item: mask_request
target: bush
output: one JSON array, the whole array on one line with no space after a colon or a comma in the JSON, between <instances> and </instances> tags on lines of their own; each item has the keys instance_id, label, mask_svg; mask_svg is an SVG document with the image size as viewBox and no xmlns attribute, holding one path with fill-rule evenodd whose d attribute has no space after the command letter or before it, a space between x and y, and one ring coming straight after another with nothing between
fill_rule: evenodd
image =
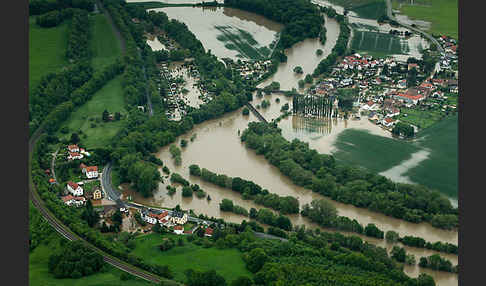
<instances>
[{"instance_id":1,"label":"bush","mask_svg":"<svg viewBox=\"0 0 486 286\"><path fill-rule=\"evenodd\" d=\"M182 196L185 197L191 197L193 196L193 192L192 188L191 188L188 186L184 186L182 189Z\"/></svg>"},{"instance_id":2,"label":"bush","mask_svg":"<svg viewBox=\"0 0 486 286\"><path fill-rule=\"evenodd\" d=\"M103 258L100 254L85 246L83 242L77 241L67 241L64 246L53 253L49 258L48 269L49 273L53 274L57 278L78 278L90 275L100 271L104 263Z\"/></svg>"},{"instance_id":3,"label":"bush","mask_svg":"<svg viewBox=\"0 0 486 286\"><path fill-rule=\"evenodd\" d=\"M249 115L249 109L246 107L245 106L242 110L242 115L246 115L245 116Z\"/></svg>"}]
</instances>

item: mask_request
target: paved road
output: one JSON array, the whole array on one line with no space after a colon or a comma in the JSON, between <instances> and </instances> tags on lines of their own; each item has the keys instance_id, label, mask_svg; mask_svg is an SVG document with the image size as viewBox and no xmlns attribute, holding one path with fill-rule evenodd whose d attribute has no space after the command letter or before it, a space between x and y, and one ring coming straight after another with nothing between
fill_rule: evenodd
<instances>
[{"instance_id":1,"label":"paved road","mask_svg":"<svg viewBox=\"0 0 486 286\"><path fill-rule=\"evenodd\" d=\"M400 24L402 26L406 28L414 31L421 34L435 44L440 52L443 54L444 50L438 41L433 37L427 33L417 28L411 26L407 24L399 22L393 15L392 12L392 7L391 0L386 0L387 8L387 15L390 19L394 20Z\"/></svg>"},{"instance_id":2,"label":"paved road","mask_svg":"<svg viewBox=\"0 0 486 286\"><path fill-rule=\"evenodd\" d=\"M111 179L111 172L112 164L110 161L104 168L102 173L101 180L102 188L105 194L107 194L109 198L113 201L115 201L118 207L127 207L125 203L120 199L120 192L113 185Z\"/></svg>"}]
</instances>

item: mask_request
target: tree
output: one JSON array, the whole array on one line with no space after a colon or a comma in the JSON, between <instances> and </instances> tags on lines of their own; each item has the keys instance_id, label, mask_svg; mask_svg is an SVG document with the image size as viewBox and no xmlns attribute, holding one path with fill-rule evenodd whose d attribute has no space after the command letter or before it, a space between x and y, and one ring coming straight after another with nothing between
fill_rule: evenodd
<instances>
[{"instance_id":1,"label":"tree","mask_svg":"<svg viewBox=\"0 0 486 286\"><path fill-rule=\"evenodd\" d=\"M260 248L254 248L248 253L244 255L244 259L246 263L246 267L253 273L255 273L259 271L267 261L268 257L265 252L264 249Z\"/></svg>"},{"instance_id":2,"label":"tree","mask_svg":"<svg viewBox=\"0 0 486 286\"><path fill-rule=\"evenodd\" d=\"M245 276L241 276L239 277L231 283L231 286L251 286L253 285L253 281L249 278Z\"/></svg>"},{"instance_id":3,"label":"tree","mask_svg":"<svg viewBox=\"0 0 486 286\"><path fill-rule=\"evenodd\" d=\"M406 252L404 248L397 246L393 246L392 250L391 251L391 257L402 263L405 262L406 256Z\"/></svg>"},{"instance_id":4,"label":"tree","mask_svg":"<svg viewBox=\"0 0 486 286\"><path fill-rule=\"evenodd\" d=\"M75 144L79 143L80 139L79 135L76 133L72 133L71 135L70 142L74 144Z\"/></svg>"},{"instance_id":5,"label":"tree","mask_svg":"<svg viewBox=\"0 0 486 286\"><path fill-rule=\"evenodd\" d=\"M320 56L324 53L323 52L321 49L317 49L316 51L316 55L319 56Z\"/></svg>"},{"instance_id":6,"label":"tree","mask_svg":"<svg viewBox=\"0 0 486 286\"><path fill-rule=\"evenodd\" d=\"M193 195L193 191L191 187L187 186L183 186L182 191L182 196L185 197L192 197Z\"/></svg>"},{"instance_id":7,"label":"tree","mask_svg":"<svg viewBox=\"0 0 486 286\"><path fill-rule=\"evenodd\" d=\"M294 73L300 74L303 74L303 70L302 67L298 66L297 66L293 69Z\"/></svg>"},{"instance_id":8,"label":"tree","mask_svg":"<svg viewBox=\"0 0 486 286\"><path fill-rule=\"evenodd\" d=\"M100 271L104 263L103 258L100 254L87 247L82 241L66 241L64 246L59 248L50 255L48 263L48 271L53 274L55 278L78 278L90 275Z\"/></svg>"},{"instance_id":9,"label":"tree","mask_svg":"<svg viewBox=\"0 0 486 286\"><path fill-rule=\"evenodd\" d=\"M332 226L334 222L337 217L337 210L335 206L331 204L328 200L322 199L317 200L313 200L310 206L307 204L303 206L302 215L307 216L313 221L323 226Z\"/></svg>"},{"instance_id":10,"label":"tree","mask_svg":"<svg viewBox=\"0 0 486 286\"><path fill-rule=\"evenodd\" d=\"M87 222L90 227L93 227L99 220L99 216L97 212L94 209L92 205L91 200L88 200L86 204L86 206L84 210L83 209L82 218Z\"/></svg>"},{"instance_id":11,"label":"tree","mask_svg":"<svg viewBox=\"0 0 486 286\"><path fill-rule=\"evenodd\" d=\"M300 88L304 88L305 84L305 81L301 79L298 81L298 87Z\"/></svg>"},{"instance_id":12,"label":"tree","mask_svg":"<svg viewBox=\"0 0 486 286\"><path fill-rule=\"evenodd\" d=\"M233 208L234 206L232 201L228 199L223 199L221 203L220 204L220 210L225 211L233 211Z\"/></svg>"},{"instance_id":13,"label":"tree","mask_svg":"<svg viewBox=\"0 0 486 286\"><path fill-rule=\"evenodd\" d=\"M418 73L415 67L414 67L408 71L407 80L407 87L413 87L417 85L417 73Z\"/></svg>"},{"instance_id":14,"label":"tree","mask_svg":"<svg viewBox=\"0 0 486 286\"><path fill-rule=\"evenodd\" d=\"M387 230L385 237L387 241L388 242L393 243L397 242L399 238L399 234L396 232L392 230L388 231Z\"/></svg>"},{"instance_id":15,"label":"tree","mask_svg":"<svg viewBox=\"0 0 486 286\"><path fill-rule=\"evenodd\" d=\"M108 113L107 109L105 109L102 114L102 120L105 122L109 121L109 111Z\"/></svg>"},{"instance_id":16,"label":"tree","mask_svg":"<svg viewBox=\"0 0 486 286\"><path fill-rule=\"evenodd\" d=\"M309 74L308 73L305 77L305 83L310 84L314 83L313 82L313 77Z\"/></svg>"},{"instance_id":17,"label":"tree","mask_svg":"<svg viewBox=\"0 0 486 286\"><path fill-rule=\"evenodd\" d=\"M187 286L226 286L227 284L224 278L220 275L214 270L209 270L205 272L201 272L196 270L190 269L189 269L185 271L187 282L186 281Z\"/></svg>"},{"instance_id":18,"label":"tree","mask_svg":"<svg viewBox=\"0 0 486 286\"><path fill-rule=\"evenodd\" d=\"M245 106L242 110L242 114L245 115L249 115L249 109L246 107Z\"/></svg>"},{"instance_id":19,"label":"tree","mask_svg":"<svg viewBox=\"0 0 486 286\"><path fill-rule=\"evenodd\" d=\"M123 217L119 209L117 209L112 216L111 219L114 222L115 228L119 229L119 227L122 223Z\"/></svg>"}]
</instances>

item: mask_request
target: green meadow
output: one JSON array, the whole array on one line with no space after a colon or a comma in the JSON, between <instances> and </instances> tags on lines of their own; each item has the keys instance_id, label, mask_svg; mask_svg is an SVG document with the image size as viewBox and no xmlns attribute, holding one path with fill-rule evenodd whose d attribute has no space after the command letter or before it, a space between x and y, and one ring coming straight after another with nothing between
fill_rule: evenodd
<instances>
[{"instance_id":1,"label":"green meadow","mask_svg":"<svg viewBox=\"0 0 486 286\"><path fill-rule=\"evenodd\" d=\"M89 149L106 146L114 135L119 131L123 123L123 118L119 121L103 122L101 119L103 111L106 109L111 113L120 112L123 117L126 113L121 83L121 74L110 81L97 92L93 96L89 101L73 111L70 118L59 128L68 127L69 132L64 135L60 134L60 137L69 138L71 133L81 130L86 136L80 135L82 145Z\"/></svg>"},{"instance_id":2,"label":"green meadow","mask_svg":"<svg viewBox=\"0 0 486 286\"><path fill-rule=\"evenodd\" d=\"M94 70L99 70L113 62L121 53L121 47L120 43L116 37L106 17L102 14L96 14L93 18L93 32L91 42L91 47L93 54L92 62Z\"/></svg>"},{"instance_id":3,"label":"green meadow","mask_svg":"<svg viewBox=\"0 0 486 286\"><path fill-rule=\"evenodd\" d=\"M458 40L458 0L424 0L418 5L412 5L404 3L401 7L400 11L411 19L431 22L431 27L429 31L434 34L444 34L452 37Z\"/></svg>"},{"instance_id":4,"label":"green meadow","mask_svg":"<svg viewBox=\"0 0 486 286\"><path fill-rule=\"evenodd\" d=\"M50 28L42 28L35 23L35 17L29 17L29 90L31 90L40 80L43 75L58 70L67 63L66 57L67 39L67 33L69 21L65 21L58 26Z\"/></svg>"},{"instance_id":5,"label":"green meadow","mask_svg":"<svg viewBox=\"0 0 486 286\"><path fill-rule=\"evenodd\" d=\"M384 55L399 54L404 54L408 52L408 44L404 44L398 36L378 32L370 31L364 31L354 30L354 33L351 44L351 48L359 52L363 53Z\"/></svg>"},{"instance_id":6,"label":"green meadow","mask_svg":"<svg viewBox=\"0 0 486 286\"><path fill-rule=\"evenodd\" d=\"M162 235L153 233L136 238L136 248L131 252L145 261L162 265L168 265L174 274L174 280L183 282L185 279L184 270L191 268L195 270L205 271L213 269L219 274L223 276L227 282L231 282L238 277L244 275L252 278L252 274L247 270L240 251L236 249L218 249L214 247L206 248L187 242L186 237L169 234ZM176 246L167 251L163 252L157 247L162 243L163 239L169 237L174 237L177 242L178 237L182 237L185 242L184 246Z\"/></svg>"},{"instance_id":7,"label":"green meadow","mask_svg":"<svg viewBox=\"0 0 486 286\"><path fill-rule=\"evenodd\" d=\"M340 134L334 144L337 150L333 154L338 161L355 166L361 166L375 172L382 172L400 164L411 157L411 154L424 149L430 152L429 156L417 166L408 170L404 175L409 177L414 182L435 189L451 197L457 198L458 186L458 170L457 143L458 118L455 114L419 132L415 141L406 141L374 135L366 131L355 129L347 129Z\"/></svg>"}]
</instances>

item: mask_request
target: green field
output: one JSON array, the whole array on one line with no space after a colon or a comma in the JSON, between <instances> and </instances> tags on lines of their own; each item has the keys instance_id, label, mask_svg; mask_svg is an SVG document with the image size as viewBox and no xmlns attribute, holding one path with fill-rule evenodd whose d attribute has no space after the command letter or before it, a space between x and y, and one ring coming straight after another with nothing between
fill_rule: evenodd
<instances>
[{"instance_id":1,"label":"green field","mask_svg":"<svg viewBox=\"0 0 486 286\"><path fill-rule=\"evenodd\" d=\"M87 135L86 139L81 136L81 145L89 149L92 148L104 147L108 144L110 140L118 131L122 127L123 119L119 121L105 122L101 121L102 112L106 109L111 113L119 112L123 115L127 113L124 107L124 100L122 92L121 79L121 74L109 82L93 95L91 99L79 108L74 110L71 116L61 127L61 129L66 126L70 129L66 135L60 134L60 138L64 137L69 138L71 133L80 130ZM92 123L97 126L92 128Z\"/></svg>"},{"instance_id":2,"label":"green field","mask_svg":"<svg viewBox=\"0 0 486 286\"><path fill-rule=\"evenodd\" d=\"M35 17L29 17L29 90L36 86L42 76L46 74L57 70L67 63L66 57L67 39L67 33L69 21L65 21L57 27L49 28L42 28L35 23Z\"/></svg>"},{"instance_id":3,"label":"green field","mask_svg":"<svg viewBox=\"0 0 486 286\"><path fill-rule=\"evenodd\" d=\"M384 0L328 0L332 3L343 7L349 10L353 11L357 13L359 17L370 19L378 19L381 15L386 14L386 4Z\"/></svg>"},{"instance_id":4,"label":"green field","mask_svg":"<svg viewBox=\"0 0 486 286\"><path fill-rule=\"evenodd\" d=\"M420 5L412 5L406 4L402 5L400 11L411 19L422 20L431 22L431 27L429 31L434 34L444 34L452 37L458 40L458 0L426 0Z\"/></svg>"},{"instance_id":5,"label":"green field","mask_svg":"<svg viewBox=\"0 0 486 286\"><path fill-rule=\"evenodd\" d=\"M53 249L57 247L57 246L61 237L57 236L57 239L51 240L48 245L42 244L36 247L29 255L29 286L60 286L64 285L81 286L143 286L156 285L154 284L135 277L131 279L123 282L120 278L122 271L115 268L107 264L107 271L98 273L77 279L58 279L54 277L48 271L48 265L49 257Z\"/></svg>"},{"instance_id":6,"label":"green field","mask_svg":"<svg viewBox=\"0 0 486 286\"><path fill-rule=\"evenodd\" d=\"M362 31L354 30L354 34L352 39L351 48L358 52L365 53L373 55L383 55L400 54L404 54L408 52L408 44L404 42L397 36L384 33L375 32L371 31Z\"/></svg>"},{"instance_id":7,"label":"green field","mask_svg":"<svg viewBox=\"0 0 486 286\"><path fill-rule=\"evenodd\" d=\"M457 147L458 133L457 135L458 122L457 115L447 118L418 133L417 139L412 142L393 139L371 134L366 131L354 129L347 129L339 135L334 145L338 150L333 154L338 161L355 166L361 166L376 172L382 172L391 168L410 158L412 153L424 149L430 152L428 158L415 167L408 170L404 175L409 177L412 181L437 190L451 197L457 198L458 186L458 168Z\"/></svg>"},{"instance_id":8,"label":"green field","mask_svg":"<svg viewBox=\"0 0 486 286\"><path fill-rule=\"evenodd\" d=\"M422 129L428 128L441 120L442 112L439 110L433 110L423 111L415 109L405 108L401 108L401 112L399 116L399 120L406 123L414 125ZM408 114L405 118L404 114Z\"/></svg>"},{"instance_id":9,"label":"green field","mask_svg":"<svg viewBox=\"0 0 486 286\"><path fill-rule=\"evenodd\" d=\"M185 241L185 246L177 246L165 252L160 251L158 247L166 236L178 238L178 236L173 234L162 235L158 234L149 234L136 239L136 247L131 253L140 257L145 261L162 265L169 265L175 276L174 280L181 281L185 281L184 270L191 268L195 270L205 271L213 269L225 278L227 282L231 282L238 277L244 275L252 278L252 274L246 269L244 261L242 259L242 254L236 249L218 249L213 247L209 248L204 248Z\"/></svg>"},{"instance_id":10,"label":"green field","mask_svg":"<svg viewBox=\"0 0 486 286\"><path fill-rule=\"evenodd\" d=\"M431 188L437 189L446 194L457 199L458 187L458 117L456 115L445 119L438 123L420 132L418 136L420 146L431 150L429 157L418 166L409 170L405 175L409 176L413 182L425 185Z\"/></svg>"},{"instance_id":11,"label":"green field","mask_svg":"<svg viewBox=\"0 0 486 286\"><path fill-rule=\"evenodd\" d=\"M234 50L238 51L242 56L251 59L258 60L267 58L270 55L271 51L268 47L259 47L258 42L254 39L252 35L246 31L230 26L215 26L216 29L222 33L216 37L218 41L224 42L227 49Z\"/></svg>"},{"instance_id":12,"label":"green field","mask_svg":"<svg viewBox=\"0 0 486 286\"><path fill-rule=\"evenodd\" d=\"M93 36L91 42L91 48L93 52L93 57L92 62L93 66L96 70L100 70L103 67L113 62L121 53L121 46L104 14L98 14L93 17Z\"/></svg>"}]
</instances>

